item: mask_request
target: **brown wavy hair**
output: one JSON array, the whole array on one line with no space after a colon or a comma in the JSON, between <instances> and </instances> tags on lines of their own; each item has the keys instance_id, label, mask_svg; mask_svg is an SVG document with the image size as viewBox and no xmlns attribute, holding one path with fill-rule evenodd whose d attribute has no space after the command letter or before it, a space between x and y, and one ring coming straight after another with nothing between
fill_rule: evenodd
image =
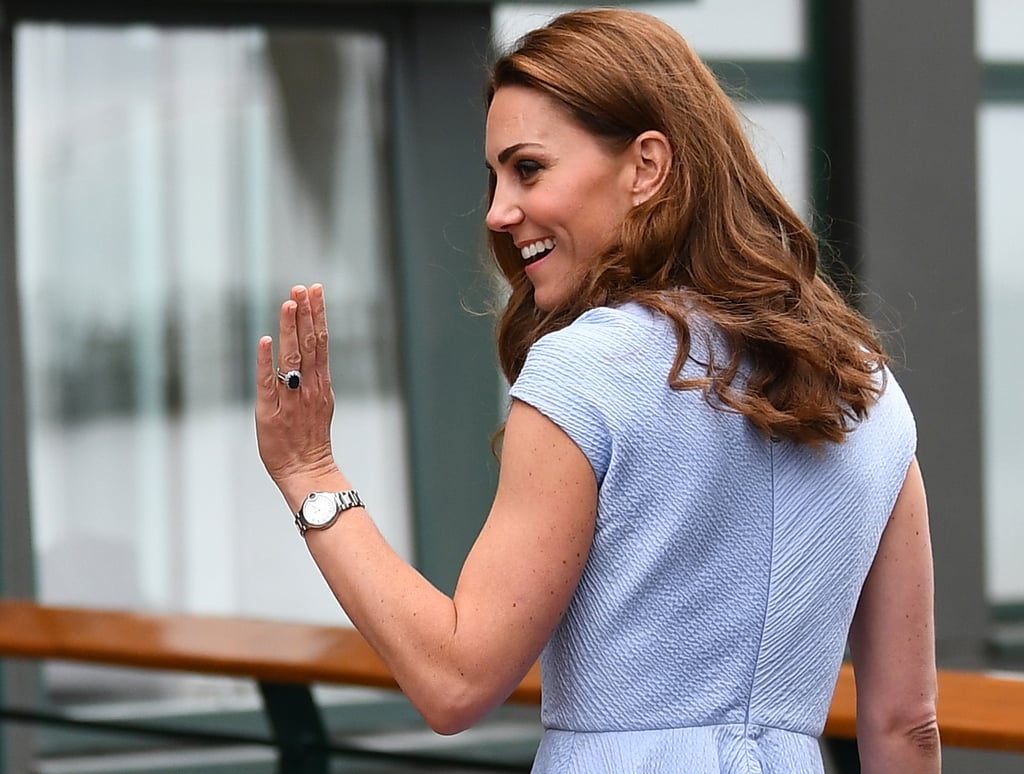
<instances>
[{"instance_id":1,"label":"brown wavy hair","mask_svg":"<svg viewBox=\"0 0 1024 774\"><path fill-rule=\"evenodd\" d=\"M664 314L675 327L679 345L668 381L674 389L701 389L710 405L744 414L766 434L815 445L825 441L840 442L878 398L885 385L880 375L888 359L870 323L849 305L820 271L817 239L771 182L748 142L736 110L712 74L675 30L652 16L619 8L569 12L527 35L493 65L487 89L487 105L501 86L521 85L548 95L565 107L569 115L613 151L625 149L643 131L658 130L666 136L672 149L671 169L658 194L626 214L617 242L586 269L572 298L558 309L546 313L536 306L520 253L507 232L489 232L489 245L496 264L511 288L498 322L497 339L500 364L510 383L517 378L532 344L548 332L564 327L590 308L636 302ZM722 362L710 361L704 379L684 379L680 374L692 347L687 315L695 308L719 327L729 347ZM494 201L493 174L487 201Z\"/></svg>"}]
</instances>

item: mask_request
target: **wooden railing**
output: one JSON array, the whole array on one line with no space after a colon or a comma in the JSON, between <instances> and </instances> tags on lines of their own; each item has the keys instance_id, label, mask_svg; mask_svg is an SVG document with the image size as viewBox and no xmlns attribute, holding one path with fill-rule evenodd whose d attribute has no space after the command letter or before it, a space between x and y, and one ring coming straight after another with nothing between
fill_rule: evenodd
<instances>
[{"instance_id":1,"label":"wooden railing","mask_svg":"<svg viewBox=\"0 0 1024 774\"><path fill-rule=\"evenodd\" d=\"M332 752L309 689L313 684L338 684L396 689L397 685L383 663L355 629L226 617L171 614L145 614L120 611L46 606L19 600L0 600L0 657L39 660L56 660L248 678L258 682L282 758L282 772L326 772L326 756ZM943 745L1024 753L1024 676L941 670L939 676L938 718ZM856 698L852 669L842 667L825 730L826 738L852 741L856 736ZM511 702L537 704L540 700L540 674L535 666L510 697ZM24 708L3 708L5 717L40 722L59 722L61 718Z\"/></svg>"}]
</instances>

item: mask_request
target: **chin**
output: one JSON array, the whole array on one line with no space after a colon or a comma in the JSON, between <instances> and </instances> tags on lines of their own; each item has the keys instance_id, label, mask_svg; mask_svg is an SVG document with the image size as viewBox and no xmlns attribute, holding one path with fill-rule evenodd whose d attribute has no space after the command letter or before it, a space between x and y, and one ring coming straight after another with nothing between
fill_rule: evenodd
<instances>
[{"instance_id":1,"label":"chin","mask_svg":"<svg viewBox=\"0 0 1024 774\"><path fill-rule=\"evenodd\" d=\"M571 292L562 287L556 288L534 288L534 304L542 311L548 313L553 312L557 310L568 302Z\"/></svg>"},{"instance_id":2,"label":"chin","mask_svg":"<svg viewBox=\"0 0 1024 774\"><path fill-rule=\"evenodd\" d=\"M560 298L554 298L535 293L534 296L534 303L542 312L549 313L557 310L564 302L564 300Z\"/></svg>"}]
</instances>

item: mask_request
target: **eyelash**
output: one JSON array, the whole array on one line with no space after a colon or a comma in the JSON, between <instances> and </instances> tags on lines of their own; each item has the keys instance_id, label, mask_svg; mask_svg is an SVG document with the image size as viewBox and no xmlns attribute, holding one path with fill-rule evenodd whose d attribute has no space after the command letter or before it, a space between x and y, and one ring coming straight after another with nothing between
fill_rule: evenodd
<instances>
[{"instance_id":1,"label":"eyelash","mask_svg":"<svg viewBox=\"0 0 1024 774\"><path fill-rule=\"evenodd\" d=\"M512 165L520 181L526 182L545 168L540 162L529 159L523 159L515 162ZM495 188L497 184L497 174L489 165L487 166L489 182L491 189Z\"/></svg>"},{"instance_id":2,"label":"eyelash","mask_svg":"<svg viewBox=\"0 0 1024 774\"><path fill-rule=\"evenodd\" d=\"M540 172L543 168L541 164L535 161L528 159L523 159L516 162L514 167L521 180L525 180Z\"/></svg>"}]
</instances>

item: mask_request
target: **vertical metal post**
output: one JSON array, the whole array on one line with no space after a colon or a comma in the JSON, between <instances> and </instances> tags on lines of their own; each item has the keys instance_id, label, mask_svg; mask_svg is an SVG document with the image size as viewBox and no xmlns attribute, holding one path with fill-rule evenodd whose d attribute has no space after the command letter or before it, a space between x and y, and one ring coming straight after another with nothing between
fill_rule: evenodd
<instances>
[{"instance_id":1,"label":"vertical metal post","mask_svg":"<svg viewBox=\"0 0 1024 774\"><path fill-rule=\"evenodd\" d=\"M989 616L984 579L979 300L976 134L976 113L980 95L980 69L975 53L974 2L936 4L929 0L890 3L856 0L853 30L855 54L851 120L856 128L857 166L841 172L856 179L862 275L865 289L882 297L884 305L875 311L880 326L894 333L897 374L918 419L920 460L928 488L936 571L936 629L939 658L947 666L976 666L983 663Z\"/></svg>"},{"instance_id":2,"label":"vertical metal post","mask_svg":"<svg viewBox=\"0 0 1024 774\"><path fill-rule=\"evenodd\" d=\"M832 770L838 774L860 774L861 769L858 748L856 739L827 738L825 742L832 765Z\"/></svg>"},{"instance_id":3,"label":"vertical metal post","mask_svg":"<svg viewBox=\"0 0 1024 774\"><path fill-rule=\"evenodd\" d=\"M13 222L12 180L13 164L11 105L13 97L12 60L12 37L8 21L6 3L0 0L0 308L6 305L10 292L9 267L13 262L13 240L10 235ZM3 387L0 383L0 472L4 469L3 462L7 456L5 407L9 404L2 393ZM0 506L0 593L4 592L3 573L5 568L4 553L7 542L4 534L9 514ZM5 726L0 732L0 774L8 772L6 740L8 732ZM6 341L9 334L6 324L0 322L0 358L6 353ZM5 667L0 664L0 698L6 699ZM4 477L0 474L0 504L7 489Z\"/></svg>"},{"instance_id":4,"label":"vertical metal post","mask_svg":"<svg viewBox=\"0 0 1024 774\"><path fill-rule=\"evenodd\" d=\"M309 686L305 685L274 683L260 681L259 685L266 713L278 748L279 758L279 774L328 774L327 732Z\"/></svg>"},{"instance_id":5,"label":"vertical metal post","mask_svg":"<svg viewBox=\"0 0 1024 774\"><path fill-rule=\"evenodd\" d=\"M33 592L33 559L28 500L28 479L25 410L25 388L22 382L22 353L16 255L14 97L14 20L9 3L0 0L0 358L6 377L0 380L0 593L10 596L30 596ZM29 770L34 748L35 734L32 728L20 727L0 729L0 771L20 772ZM38 669L34 664L8 664L2 666L0 695L6 703L28 704L38 698Z\"/></svg>"},{"instance_id":6,"label":"vertical metal post","mask_svg":"<svg viewBox=\"0 0 1024 774\"><path fill-rule=\"evenodd\" d=\"M401 349L409 422L417 565L431 581L448 592L453 590L462 564L490 508L498 471L490 452L490 438L500 422L500 382L496 364L492 319L482 313L492 292L483 264L483 208L486 185L483 163L485 57L490 45L491 4L486 2L406 3L390 41L395 232L401 309Z\"/></svg>"}]
</instances>

